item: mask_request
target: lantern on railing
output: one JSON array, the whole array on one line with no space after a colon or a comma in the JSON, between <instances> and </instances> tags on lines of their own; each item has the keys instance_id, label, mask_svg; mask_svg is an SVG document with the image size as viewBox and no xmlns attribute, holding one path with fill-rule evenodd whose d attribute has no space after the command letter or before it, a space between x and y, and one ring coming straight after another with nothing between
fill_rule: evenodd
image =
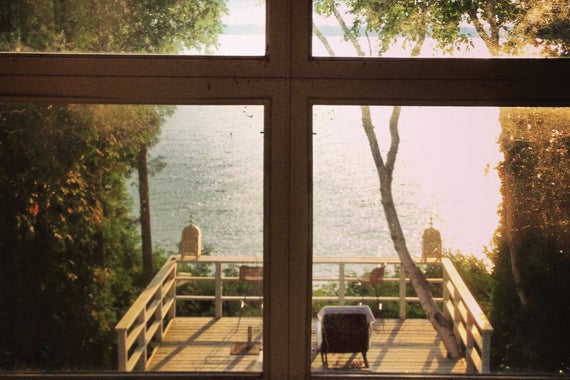
<instances>
[{"instance_id":1,"label":"lantern on railing","mask_svg":"<svg viewBox=\"0 0 570 380\"><path fill-rule=\"evenodd\" d=\"M433 222L430 218L430 227L424 230L422 237L422 262L426 262L430 259L434 259L436 262L440 262L442 257L442 241L440 232L433 227Z\"/></svg>"},{"instance_id":2,"label":"lantern on railing","mask_svg":"<svg viewBox=\"0 0 570 380\"><path fill-rule=\"evenodd\" d=\"M201 254L201 231L199 227L191 223L183 229L180 248L180 253L182 258L189 256L192 256L198 258Z\"/></svg>"}]
</instances>

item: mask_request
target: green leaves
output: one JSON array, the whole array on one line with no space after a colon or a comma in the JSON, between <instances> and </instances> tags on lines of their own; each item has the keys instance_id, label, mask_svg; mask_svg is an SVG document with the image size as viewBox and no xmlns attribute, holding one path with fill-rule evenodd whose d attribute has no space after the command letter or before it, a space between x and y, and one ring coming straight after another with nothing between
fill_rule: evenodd
<instances>
[{"instance_id":1,"label":"green leaves","mask_svg":"<svg viewBox=\"0 0 570 380\"><path fill-rule=\"evenodd\" d=\"M84 366L88 360L93 364L102 359L100 351L113 344L113 328L118 312L126 306L135 293L133 286L136 277L138 234L131 220L129 199L125 187L125 180L142 145L151 145L156 139L161 121L169 111L161 107L147 106L113 106L5 104L0 106L0 221L0 278L6 291L1 294L0 303L11 306L3 309L1 317L18 322L1 328L0 333L5 338L0 345L0 352L9 349L13 354L1 357L0 366L9 367L21 360L34 367L46 368L61 365ZM21 340L22 330L50 331L44 335L37 334L42 347L81 347L92 354L73 349L39 352L34 346L37 342ZM45 317L38 319L29 317L40 307Z\"/></svg>"},{"instance_id":2,"label":"green leaves","mask_svg":"<svg viewBox=\"0 0 570 380\"><path fill-rule=\"evenodd\" d=\"M496 287L494 298L493 324L498 333L494 344L499 357L506 366L553 372L570 370L567 360L570 355L567 342L570 337L567 329L561 329L570 312L570 296L566 286L570 261L570 156L570 113L567 109L547 108L510 108L501 110L502 135L500 141L506 159L499 169L502 182L503 203L501 225L496 237L496 247L494 256ZM512 302L519 290L525 291L526 302ZM518 285L513 276L512 267L515 260L520 278ZM507 243L516 242L516 251Z\"/></svg>"},{"instance_id":3,"label":"green leaves","mask_svg":"<svg viewBox=\"0 0 570 380\"><path fill-rule=\"evenodd\" d=\"M331 0L320 0L314 2L314 10L321 15L328 16L334 13L334 6L338 9L346 9L342 15L350 22L350 31L356 38L364 33L377 36L378 40L376 50L380 56L391 47L400 44L404 46L413 46L427 38L433 38L438 49L447 52L467 47L467 37L462 32L460 27L465 17L464 5L461 1L440 0L348 0L343 3L335 2Z\"/></svg>"},{"instance_id":4,"label":"green leaves","mask_svg":"<svg viewBox=\"0 0 570 380\"><path fill-rule=\"evenodd\" d=\"M165 0L160 1L148 0L109 0L105 1L89 0L19 0L4 2L0 8L0 16L2 23L0 30L0 51L53 51L139 53L175 53L186 47L205 48L215 45L218 35L224 30L220 17L228 11L224 0L199 0L187 1Z\"/></svg>"}]
</instances>

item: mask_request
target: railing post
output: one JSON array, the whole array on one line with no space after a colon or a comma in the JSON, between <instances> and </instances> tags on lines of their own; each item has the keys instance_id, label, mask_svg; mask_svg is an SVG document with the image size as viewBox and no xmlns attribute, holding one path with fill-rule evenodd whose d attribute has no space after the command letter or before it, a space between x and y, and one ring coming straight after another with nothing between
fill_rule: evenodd
<instances>
[{"instance_id":1,"label":"railing post","mask_svg":"<svg viewBox=\"0 0 570 380\"><path fill-rule=\"evenodd\" d=\"M222 262L216 262L215 267L215 318L219 320L222 316L222 296L223 292L222 271Z\"/></svg>"},{"instance_id":2,"label":"railing post","mask_svg":"<svg viewBox=\"0 0 570 380\"><path fill-rule=\"evenodd\" d=\"M123 372L127 372L127 364L128 356L126 344L127 336L127 329L117 330L118 338L118 370Z\"/></svg>"},{"instance_id":3,"label":"railing post","mask_svg":"<svg viewBox=\"0 0 570 380\"><path fill-rule=\"evenodd\" d=\"M471 355L474 348L474 340L472 332L472 328L474 324L474 320L472 316L468 314L467 319L465 324L466 332L466 342L464 342L465 346L465 357L467 358L467 362L468 370L472 369L475 366L471 359ZM458 343L460 342L458 338Z\"/></svg>"},{"instance_id":4,"label":"railing post","mask_svg":"<svg viewBox=\"0 0 570 380\"><path fill-rule=\"evenodd\" d=\"M406 276L405 271L404 271L402 266L400 264L399 283L399 319L403 320L406 319L406 311L407 307L406 296Z\"/></svg>"},{"instance_id":5,"label":"railing post","mask_svg":"<svg viewBox=\"0 0 570 380\"><path fill-rule=\"evenodd\" d=\"M170 292L170 296L174 301L170 310L169 311L169 317L172 321L176 316L176 295L177 288L176 283L175 283ZM177 262L174 266L173 273L174 279L176 279L177 275L177 269L178 265Z\"/></svg>"},{"instance_id":6,"label":"railing post","mask_svg":"<svg viewBox=\"0 0 570 380\"><path fill-rule=\"evenodd\" d=\"M157 307L154 313L154 317L158 320L160 321L159 327L157 332L158 334L158 341L162 341L164 329L164 319L162 318L163 308L164 287L164 279L163 281L157 292L154 297L154 299L159 302L158 303ZM166 280L168 277L167 275Z\"/></svg>"},{"instance_id":7,"label":"railing post","mask_svg":"<svg viewBox=\"0 0 570 380\"><path fill-rule=\"evenodd\" d=\"M490 360L491 350L491 340L492 332L487 330L482 331L482 345L481 352L482 366L481 373L486 374L490 373L490 364L491 358Z\"/></svg>"},{"instance_id":8,"label":"railing post","mask_svg":"<svg viewBox=\"0 0 570 380\"><path fill-rule=\"evenodd\" d=\"M448 284L450 280L450 277L447 271L446 265L442 265L443 277L443 281L442 285L443 289L443 312L444 316L447 320L451 320L452 319L450 314L445 306L448 302L450 299L450 294L448 288Z\"/></svg>"},{"instance_id":9,"label":"railing post","mask_svg":"<svg viewBox=\"0 0 570 380\"><path fill-rule=\"evenodd\" d=\"M344 306L345 302L345 264L343 263L339 263L339 292L338 290L339 304Z\"/></svg>"},{"instance_id":10,"label":"railing post","mask_svg":"<svg viewBox=\"0 0 570 380\"><path fill-rule=\"evenodd\" d=\"M143 347L142 353L140 357L139 362L141 365L143 372L146 368L147 352L147 346L145 341L147 332L146 319L146 308L143 308L138 318L138 323L143 326L143 327L137 338L137 342L140 347Z\"/></svg>"}]
</instances>

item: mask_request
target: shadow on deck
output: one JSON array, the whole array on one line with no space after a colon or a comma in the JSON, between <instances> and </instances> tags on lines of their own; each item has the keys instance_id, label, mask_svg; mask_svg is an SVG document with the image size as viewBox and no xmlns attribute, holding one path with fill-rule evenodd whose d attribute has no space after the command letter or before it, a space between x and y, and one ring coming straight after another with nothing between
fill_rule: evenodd
<instances>
[{"instance_id":1,"label":"shadow on deck","mask_svg":"<svg viewBox=\"0 0 570 380\"><path fill-rule=\"evenodd\" d=\"M147 371L206 372L261 371L262 354L259 349L259 345L254 344L251 350L243 351L239 354L232 354L232 349L237 344L247 342L248 327L251 327L253 343L261 344L262 323L260 318L244 318L239 322L239 318L186 318L180 317L172 320L164 335L163 340L156 348L147 365ZM350 371L386 373L420 373L447 374L466 373L467 367L465 359L456 360L446 359L446 350L428 320L414 319L401 320L389 319L382 322L377 320L373 327L368 355L370 368L361 368L362 358L360 354L329 354L329 369L323 368L320 356L316 351L315 332L313 327L312 338L311 367L314 372L336 371Z\"/></svg>"}]
</instances>

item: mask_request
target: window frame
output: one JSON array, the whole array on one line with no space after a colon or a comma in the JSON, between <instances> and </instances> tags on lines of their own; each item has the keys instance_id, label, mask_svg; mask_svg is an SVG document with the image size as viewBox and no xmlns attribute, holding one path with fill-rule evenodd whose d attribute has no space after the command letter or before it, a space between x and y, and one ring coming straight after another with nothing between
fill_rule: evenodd
<instances>
[{"instance_id":1,"label":"window frame","mask_svg":"<svg viewBox=\"0 0 570 380\"><path fill-rule=\"evenodd\" d=\"M203 57L152 55L0 53L0 102L104 103L115 104L261 104L265 105L264 244L264 276L273 280L264 282L264 361L262 374L231 373L232 378L296 379L342 379L347 377L310 373L311 290L312 282L312 157L312 106L318 104L358 105L495 106L570 106L570 59L493 59L315 58L311 56L311 2L304 0L272 0L266 2L266 55L261 57ZM170 378L187 377L228 378L224 374L104 373L107 378ZM62 374L44 374L50 378L91 377L95 374ZM373 374L379 378L395 378L399 375ZM447 377L470 379L469 375ZM37 376L18 373L18 377ZM405 375L409 379L426 377ZM0 374L1 378L12 375Z\"/></svg>"}]
</instances>

